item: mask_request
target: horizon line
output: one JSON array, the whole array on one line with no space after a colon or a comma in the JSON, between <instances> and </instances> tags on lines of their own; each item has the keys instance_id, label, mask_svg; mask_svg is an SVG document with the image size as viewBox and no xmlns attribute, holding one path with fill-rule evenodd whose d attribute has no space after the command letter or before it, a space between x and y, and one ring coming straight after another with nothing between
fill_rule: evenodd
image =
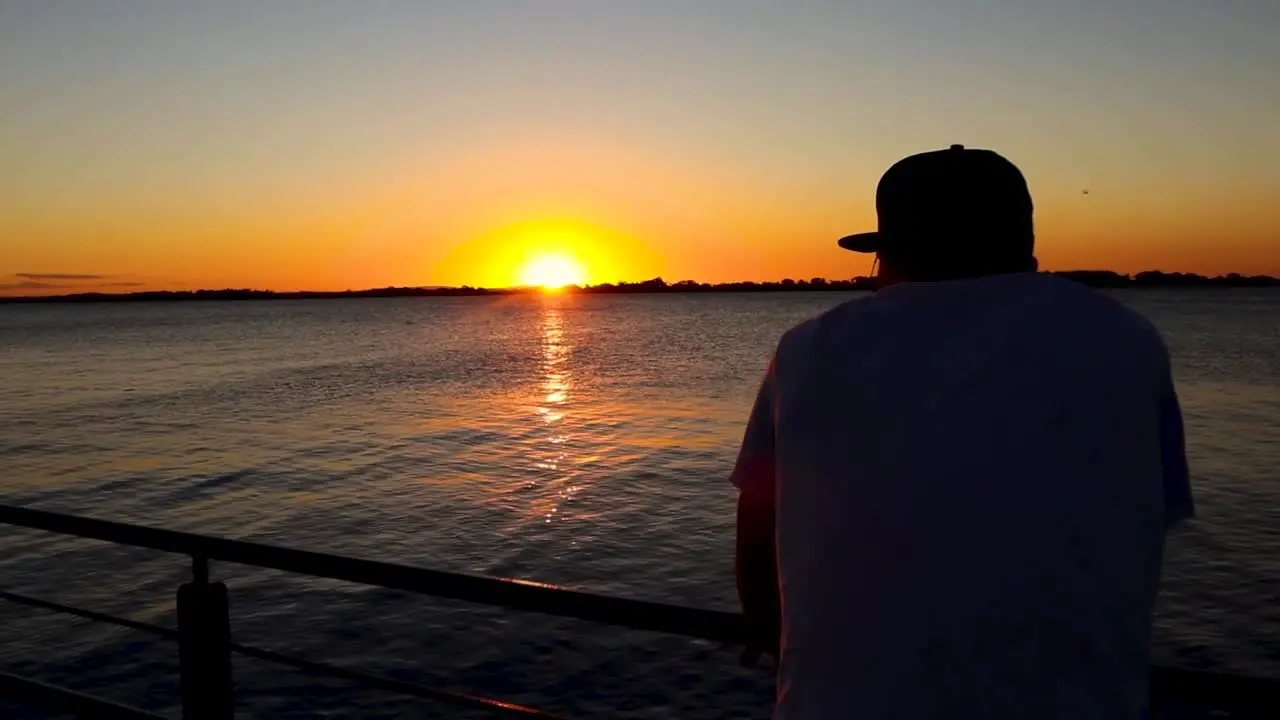
<instances>
[{"instance_id":1,"label":"horizon line","mask_svg":"<svg viewBox=\"0 0 1280 720\"><path fill-rule=\"evenodd\" d=\"M275 290L231 287L176 290L141 290L117 293L94 291L41 295L0 295L0 303L29 303L71 301L99 301L211 299L333 299L367 297L454 296L529 294L601 294L753 291L757 292L809 290L814 291L864 291L874 289L874 278L865 276L834 280L820 277L766 281L740 281L708 283L687 279L669 283L659 276L646 280L551 287L533 286L509 286L497 287L424 285L414 286L386 286L361 289L329 290ZM1280 287L1280 277L1265 275L1247 275L1235 272L1219 275L1149 270L1131 274L1108 270L1040 270L1046 274L1068 277L1094 287L1118 289L1128 287Z\"/></svg>"}]
</instances>

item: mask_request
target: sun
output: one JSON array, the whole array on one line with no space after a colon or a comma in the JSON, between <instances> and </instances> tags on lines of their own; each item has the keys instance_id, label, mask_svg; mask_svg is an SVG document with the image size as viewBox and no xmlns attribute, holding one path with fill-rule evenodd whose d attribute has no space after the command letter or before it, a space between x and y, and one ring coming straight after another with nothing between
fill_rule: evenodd
<instances>
[{"instance_id":1,"label":"sun","mask_svg":"<svg viewBox=\"0 0 1280 720\"><path fill-rule=\"evenodd\" d=\"M586 283L587 275L585 266L573 257L565 254L554 253L537 255L522 266L519 273L520 283L525 286L539 287L549 290L555 290L571 285L582 285Z\"/></svg>"}]
</instances>

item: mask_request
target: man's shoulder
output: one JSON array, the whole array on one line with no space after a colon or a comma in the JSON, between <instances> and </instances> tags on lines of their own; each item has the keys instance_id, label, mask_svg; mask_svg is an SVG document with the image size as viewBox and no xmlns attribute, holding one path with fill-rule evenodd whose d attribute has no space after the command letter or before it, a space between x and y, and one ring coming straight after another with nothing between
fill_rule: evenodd
<instances>
[{"instance_id":1,"label":"man's shoulder","mask_svg":"<svg viewBox=\"0 0 1280 720\"><path fill-rule=\"evenodd\" d=\"M997 293L990 296L1014 311L1010 318L1011 323L1027 328L1028 312L1043 319L1033 324L1037 331L1062 335L1072 329L1093 339L1103 338L1134 349L1143 348L1159 354L1167 354L1160 332L1148 318L1112 294L1090 288L1075 281L1045 273L1029 273L1022 276L993 279ZM870 294L848 300L797 324L784 333L778 345L778 355L804 353L824 342L824 337L848 336L850 332L897 332L904 327L914 327L924 318L937 313L937 308L967 304L981 289L980 285L966 282L924 289L927 295L915 292L919 288ZM1022 323L1014 319L1021 313Z\"/></svg>"},{"instance_id":2,"label":"man's shoulder","mask_svg":"<svg viewBox=\"0 0 1280 720\"><path fill-rule=\"evenodd\" d=\"M1093 327L1126 334L1135 341L1156 343L1163 347L1160 333L1152 321L1111 293L1088 287L1076 281L1039 272L1035 282L1054 299L1056 305L1067 313L1075 313L1092 323Z\"/></svg>"},{"instance_id":3,"label":"man's shoulder","mask_svg":"<svg viewBox=\"0 0 1280 720\"><path fill-rule=\"evenodd\" d=\"M874 295L868 294L844 302L796 324L784 333L779 343L779 348L792 348L809 345L823 327L836 323L843 324L856 321L859 316L874 310Z\"/></svg>"}]
</instances>

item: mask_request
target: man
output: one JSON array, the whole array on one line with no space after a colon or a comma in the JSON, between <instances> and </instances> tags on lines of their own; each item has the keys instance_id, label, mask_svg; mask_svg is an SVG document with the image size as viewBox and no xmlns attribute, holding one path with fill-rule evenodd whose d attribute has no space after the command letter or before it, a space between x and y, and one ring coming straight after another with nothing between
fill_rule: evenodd
<instances>
[{"instance_id":1,"label":"man","mask_svg":"<svg viewBox=\"0 0 1280 720\"><path fill-rule=\"evenodd\" d=\"M758 647L779 655L776 719L845 718L1072 718L1136 720L1146 705L1149 636L1166 529L1193 514L1179 411L1165 345L1150 323L1115 300L1069 281L1036 272L1032 199L1020 170L995 152L954 147L905 158L887 171L876 190L879 231L842 238L841 247L878 256L878 290L797 326L782 337L760 390L731 480L739 488L738 575L743 607Z\"/></svg>"}]
</instances>

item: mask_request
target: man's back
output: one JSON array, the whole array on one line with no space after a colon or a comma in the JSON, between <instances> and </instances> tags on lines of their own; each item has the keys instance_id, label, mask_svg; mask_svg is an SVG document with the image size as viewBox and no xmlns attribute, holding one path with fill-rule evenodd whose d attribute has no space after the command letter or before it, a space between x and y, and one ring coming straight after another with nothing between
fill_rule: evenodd
<instances>
[{"instance_id":1,"label":"man's back","mask_svg":"<svg viewBox=\"0 0 1280 720\"><path fill-rule=\"evenodd\" d=\"M1045 274L1021 273L939 283L905 283L847 304L791 330L780 343L764 392L770 393L779 575L783 622L778 711L779 718L1136 718L1143 703L1151 609L1157 589L1166 523L1190 510L1184 484L1168 497L1166 465L1181 461L1180 446L1164 458L1168 402L1176 414L1165 346L1149 323L1108 297Z\"/></svg>"}]
</instances>

